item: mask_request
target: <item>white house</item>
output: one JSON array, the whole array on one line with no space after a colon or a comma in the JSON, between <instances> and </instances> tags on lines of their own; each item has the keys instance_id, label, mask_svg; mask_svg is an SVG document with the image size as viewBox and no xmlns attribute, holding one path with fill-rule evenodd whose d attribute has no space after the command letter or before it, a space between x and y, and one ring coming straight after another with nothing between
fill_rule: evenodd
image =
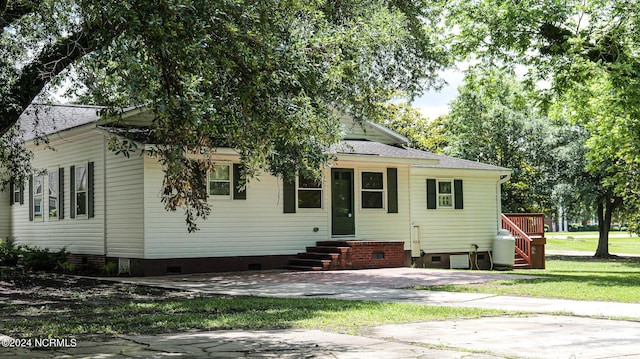
<instances>
[{"instance_id":1,"label":"white house","mask_svg":"<svg viewBox=\"0 0 640 359\"><path fill-rule=\"evenodd\" d=\"M38 107L39 127L48 134L49 145L36 144L31 129L25 127L32 121L33 108L21 117L28 146L34 153L32 165L36 169L27 184L14 184L0 196L0 237L13 236L20 243L55 249L65 247L75 261L98 263L115 261L137 274L150 275L172 273L279 268L287 264L302 265L315 262L314 252L331 252L327 246L350 247L354 256L335 268L357 268L415 264L430 267L449 267L451 255L467 255L473 246L477 246L481 265L489 266L487 255L500 224L500 185L511 175L508 169L434 154L405 147L408 139L380 125L369 123L363 127L344 120L344 142L331 148L338 160L325 169L321 183L300 178L290 182L265 174L241 191L237 189L239 157L233 149L221 148L216 153L216 174L208 177L212 213L208 219L199 221L200 231L188 234L182 212L167 212L159 200L163 175L161 165L154 159L139 152L127 157L115 154L108 149L108 140L113 134L97 115L99 108L90 106L57 105ZM133 110L124 115L132 123L148 120L141 110ZM289 262L307 249L308 255L300 255L297 262ZM153 145L140 143L139 148ZM391 251L399 248L400 255Z\"/></svg>"}]
</instances>

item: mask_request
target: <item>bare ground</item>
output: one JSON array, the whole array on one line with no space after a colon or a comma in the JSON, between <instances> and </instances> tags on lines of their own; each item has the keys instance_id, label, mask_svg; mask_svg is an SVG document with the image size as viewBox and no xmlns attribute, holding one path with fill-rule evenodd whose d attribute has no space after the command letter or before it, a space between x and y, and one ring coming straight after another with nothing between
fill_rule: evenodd
<instances>
[{"instance_id":1,"label":"bare ground","mask_svg":"<svg viewBox=\"0 0 640 359\"><path fill-rule=\"evenodd\" d=\"M77 276L56 273L40 272L33 273L9 267L0 267L0 334L16 337L21 337L28 334L21 333L19 323L25 319L36 319L45 323L72 317L77 320L78 313L90 313L92 308L115 306L132 303L146 303L171 300L181 298L192 297L194 293L145 286L128 284Z\"/></svg>"}]
</instances>

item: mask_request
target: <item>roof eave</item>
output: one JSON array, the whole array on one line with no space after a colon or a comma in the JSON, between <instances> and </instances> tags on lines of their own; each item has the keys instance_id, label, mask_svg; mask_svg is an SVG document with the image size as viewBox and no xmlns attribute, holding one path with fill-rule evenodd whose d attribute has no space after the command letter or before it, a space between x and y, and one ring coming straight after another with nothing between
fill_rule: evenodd
<instances>
[{"instance_id":1,"label":"roof eave","mask_svg":"<svg viewBox=\"0 0 640 359\"><path fill-rule=\"evenodd\" d=\"M437 164L439 161L431 159L411 158L391 157L378 155L360 154L355 154L337 153L338 161L365 162L374 162L395 163L406 164L410 165L433 164Z\"/></svg>"}]
</instances>

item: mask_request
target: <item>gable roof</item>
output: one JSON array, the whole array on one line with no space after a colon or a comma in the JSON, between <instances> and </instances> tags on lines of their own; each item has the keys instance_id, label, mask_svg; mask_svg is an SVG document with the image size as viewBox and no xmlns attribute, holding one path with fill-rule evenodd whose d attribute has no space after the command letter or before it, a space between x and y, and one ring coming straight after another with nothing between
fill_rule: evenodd
<instances>
[{"instance_id":1,"label":"gable roof","mask_svg":"<svg viewBox=\"0 0 640 359\"><path fill-rule=\"evenodd\" d=\"M103 107L97 106L61 104L55 105L35 104L28 107L20 117L18 123L22 134L25 141L31 140L44 135L49 135L93 123L97 123L99 119L98 113Z\"/></svg>"},{"instance_id":2,"label":"gable roof","mask_svg":"<svg viewBox=\"0 0 640 359\"><path fill-rule=\"evenodd\" d=\"M507 168L441 155L406 147L408 140L404 137L381 125L369 122L360 124L341 118L345 132L345 140L339 144L331 146L328 152L332 154L361 158L367 158L415 160L413 166L427 168L474 169L481 170L511 171ZM50 135L86 125L93 124L94 129L98 124L100 119L98 112L105 107L97 106L61 104L51 105L33 104L20 116L19 125L25 141L31 140L44 135ZM146 116L144 110L138 109L129 109L125 111L127 117ZM116 135L123 133L123 127L110 127L106 124L103 128ZM146 137L145 132L140 129L134 130L139 132L137 140L144 142ZM148 117L142 119L148 122Z\"/></svg>"}]
</instances>

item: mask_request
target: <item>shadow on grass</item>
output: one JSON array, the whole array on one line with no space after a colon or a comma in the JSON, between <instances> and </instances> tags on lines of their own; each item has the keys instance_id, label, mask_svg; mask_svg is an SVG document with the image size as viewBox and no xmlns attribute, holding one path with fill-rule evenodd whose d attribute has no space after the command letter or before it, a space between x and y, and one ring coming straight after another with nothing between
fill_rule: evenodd
<instances>
[{"instance_id":1,"label":"shadow on grass","mask_svg":"<svg viewBox=\"0 0 640 359\"><path fill-rule=\"evenodd\" d=\"M141 302L128 300L122 301L115 300L110 304L92 305L88 303L83 307L71 311L62 309L63 305L46 305L36 309L28 307L16 310L16 315L8 315L6 308L1 308L4 330L3 334L22 336L60 335L115 334L154 334L196 330L290 328L301 321L308 320L328 312L369 311L376 311L384 303L315 299L294 300L251 297L198 297L192 298L147 301Z\"/></svg>"}]
</instances>

